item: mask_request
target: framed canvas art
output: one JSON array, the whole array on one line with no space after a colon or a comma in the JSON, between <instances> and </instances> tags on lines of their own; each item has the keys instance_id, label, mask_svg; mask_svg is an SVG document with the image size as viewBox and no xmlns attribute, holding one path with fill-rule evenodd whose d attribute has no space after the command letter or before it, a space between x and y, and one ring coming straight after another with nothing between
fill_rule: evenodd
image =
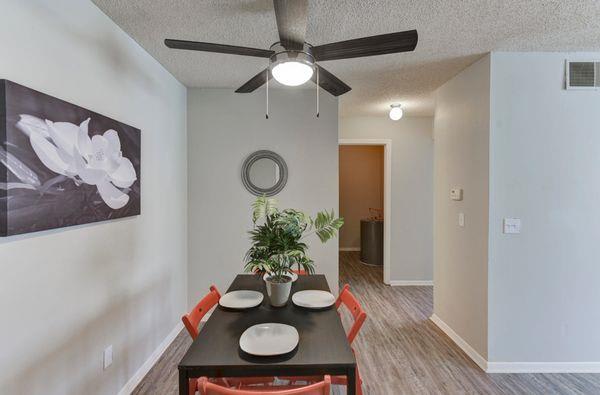
<instances>
[{"instance_id":1,"label":"framed canvas art","mask_svg":"<svg viewBox=\"0 0 600 395\"><path fill-rule=\"evenodd\" d=\"M0 80L0 236L8 236L139 215L140 211L140 171L141 139L140 130L84 108L6 80Z\"/></svg>"}]
</instances>

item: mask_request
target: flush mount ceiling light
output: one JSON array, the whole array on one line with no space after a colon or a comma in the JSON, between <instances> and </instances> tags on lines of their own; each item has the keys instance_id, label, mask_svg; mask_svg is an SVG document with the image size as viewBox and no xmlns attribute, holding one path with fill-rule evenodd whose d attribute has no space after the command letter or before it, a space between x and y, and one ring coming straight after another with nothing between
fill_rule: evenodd
<instances>
[{"instance_id":1,"label":"flush mount ceiling light","mask_svg":"<svg viewBox=\"0 0 600 395\"><path fill-rule=\"evenodd\" d=\"M400 104L392 104L390 109L389 116L391 120L397 121L401 119L403 115L403 111Z\"/></svg>"},{"instance_id":2,"label":"flush mount ceiling light","mask_svg":"<svg viewBox=\"0 0 600 395\"><path fill-rule=\"evenodd\" d=\"M274 78L283 85L290 86L298 86L303 84L311 78L313 74L313 68L306 64L294 61L284 61L272 67L272 73Z\"/></svg>"},{"instance_id":3,"label":"flush mount ceiling light","mask_svg":"<svg viewBox=\"0 0 600 395\"><path fill-rule=\"evenodd\" d=\"M274 52L270 59L270 67L272 75L279 83L288 86L298 86L303 84L310 80L314 71L314 59L308 45L304 44L302 50L296 51L287 51L279 42L270 47Z\"/></svg>"}]
</instances>

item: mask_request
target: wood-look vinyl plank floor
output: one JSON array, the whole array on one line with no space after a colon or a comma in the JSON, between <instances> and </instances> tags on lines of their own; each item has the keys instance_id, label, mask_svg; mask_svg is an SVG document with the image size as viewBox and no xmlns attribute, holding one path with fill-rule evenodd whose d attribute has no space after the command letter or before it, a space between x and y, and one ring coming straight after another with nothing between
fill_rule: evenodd
<instances>
[{"instance_id":1,"label":"wood-look vinyl plank floor","mask_svg":"<svg viewBox=\"0 0 600 395\"><path fill-rule=\"evenodd\" d=\"M383 284L382 268L360 264L358 252L340 252L340 284L349 283L353 292L369 315L354 344L366 394L502 394L600 394L600 374L486 374L429 319L433 310L433 286L390 287ZM349 318L344 316L344 324L349 325Z\"/></svg>"},{"instance_id":2,"label":"wood-look vinyl plank floor","mask_svg":"<svg viewBox=\"0 0 600 395\"><path fill-rule=\"evenodd\" d=\"M433 289L429 286L393 287L383 285L381 268L360 264L358 252L340 252L340 287L347 282L369 316L354 343L366 395L427 394L573 394L600 395L600 374L486 374L429 319L433 309ZM192 341L184 329L135 390L133 394L178 394L177 365ZM344 325L350 325L348 314L343 314Z\"/></svg>"}]
</instances>

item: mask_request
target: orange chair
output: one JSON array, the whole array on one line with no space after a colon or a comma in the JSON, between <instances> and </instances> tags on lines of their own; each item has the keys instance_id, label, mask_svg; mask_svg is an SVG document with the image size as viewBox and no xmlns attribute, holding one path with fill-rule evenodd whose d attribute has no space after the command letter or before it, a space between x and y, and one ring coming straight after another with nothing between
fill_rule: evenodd
<instances>
[{"instance_id":1,"label":"orange chair","mask_svg":"<svg viewBox=\"0 0 600 395\"><path fill-rule=\"evenodd\" d=\"M350 287L347 283L343 288L336 301L335 305L338 311L342 304L349 310L354 320L354 322L350 330L347 335L349 343L352 343L360 330L365 321L367 316L365 311L362 308L360 304L353 294L350 291Z\"/></svg>"},{"instance_id":2,"label":"orange chair","mask_svg":"<svg viewBox=\"0 0 600 395\"><path fill-rule=\"evenodd\" d=\"M186 328L192 339L196 339L199 334L199 325L202 319L213 307L217 305L221 296L215 285L211 285L209 293L199 301L197 305L193 308L191 312L182 316L182 320ZM247 378L225 378L217 379L216 382L228 386L235 386L253 384L271 384L275 378L272 377L251 377ZM190 379L189 384L190 389L189 394L193 395L198 387L196 383L197 379Z\"/></svg>"},{"instance_id":3,"label":"orange chair","mask_svg":"<svg viewBox=\"0 0 600 395\"><path fill-rule=\"evenodd\" d=\"M212 285L211 284L209 293L199 301L197 305L193 308L191 312L182 316L182 320L186 328L192 339L196 339L199 334L199 325L202 319L218 302L221 296L216 286ZM194 395L197 389L196 379L189 379L189 394ZM228 384L225 380L222 384Z\"/></svg>"},{"instance_id":4,"label":"orange chair","mask_svg":"<svg viewBox=\"0 0 600 395\"><path fill-rule=\"evenodd\" d=\"M330 395L331 380L329 376L324 376L324 380L310 385L300 387L294 386L255 387L242 387L234 389L221 386L210 382L207 378L203 377L198 380L199 395Z\"/></svg>"},{"instance_id":5,"label":"orange chair","mask_svg":"<svg viewBox=\"0 0 600 395\"><path fill-rule=\"evenodd\" d=\"M217 305L221 296L215 285L211 285L209 294L200 300L197 305L193 308L191 312L182 316L182 320L192 339L196 339L199 333L199 329L198 329L201 319L216 305Z\"/></svg>"},{"instance_id":6,"label":"orange chair","mask_svg":"<svg viewBox=\"0 0 600 395\"><path fill-rule=\"evenodd\" d=\"M347 335L347 339L351 345L365 321L367 316L356 297L351 293L349 284L345 284L336 301L335 305L338 310L343 305L349 310L354 320L354 322ZM362 395L362 381L357 365L356 372L356 391L358 395ZM347 376L335 376L331 379L333 384L342 385L347 385Z\"/></svg>"}]
</instances>

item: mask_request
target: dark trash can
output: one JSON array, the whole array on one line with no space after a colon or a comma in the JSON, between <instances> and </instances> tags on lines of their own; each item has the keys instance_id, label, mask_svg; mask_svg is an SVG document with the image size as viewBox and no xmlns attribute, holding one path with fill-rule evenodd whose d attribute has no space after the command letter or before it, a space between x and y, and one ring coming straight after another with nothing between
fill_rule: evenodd
<instances>
[{"instance_id":1,"label":"dark trash can","mask_svg":"<svg viewBox=\"0 0 600 395\"><path fill-rule=\"evenodd\" d=\"M361 240L361 246L360 259L362 263L373 265L383 265L383 221L374 219L362 219L360 228Z\"/></svg>"}]
</instances>

